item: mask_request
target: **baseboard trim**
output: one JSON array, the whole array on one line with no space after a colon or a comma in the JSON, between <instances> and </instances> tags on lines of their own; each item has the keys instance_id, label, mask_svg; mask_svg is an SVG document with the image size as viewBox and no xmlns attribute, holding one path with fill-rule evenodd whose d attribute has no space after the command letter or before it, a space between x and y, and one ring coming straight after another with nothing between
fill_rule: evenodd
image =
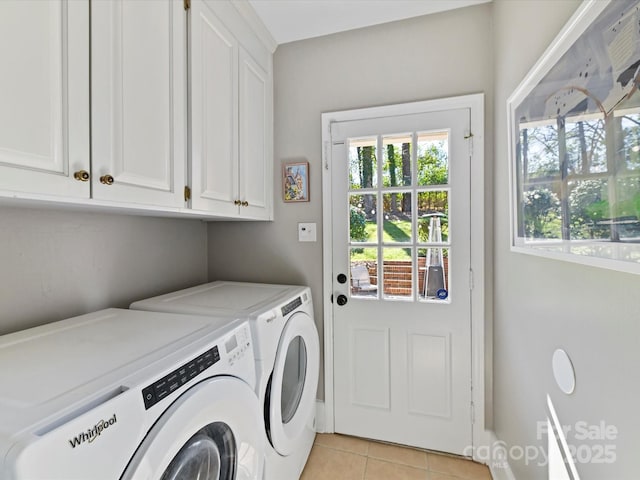
<instances>
[{"instance_id":1,"label":"baseboard trim","mask_svg":"<svg viewBox=\"0 0 640 480\"><path fill-rule=\"evenodd\" d=\"M509 464L505 443L499 440L494 431L489 432L491 443L489 447L490 457L486 462L491 472L493 480L517 480Z\"/></svg>"}]
</instances>

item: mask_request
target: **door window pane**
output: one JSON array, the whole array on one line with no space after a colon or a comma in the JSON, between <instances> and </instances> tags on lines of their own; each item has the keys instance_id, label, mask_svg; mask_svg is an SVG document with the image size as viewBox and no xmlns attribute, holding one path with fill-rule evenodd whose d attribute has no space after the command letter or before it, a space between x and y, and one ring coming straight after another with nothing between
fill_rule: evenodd
<instances>
[{"instance_id":1,"label":"door window pane","mask_svg":"<svg viewBox=\"0 0 640 480\"><path fill-rule=\"evenodd\" d=\"M351 297L377 298L378 291L377 256L378 248L351 248L350 263Z\"/></svg>"},{"instance_id":2,"label":"door window pane","mask_svg":"<svg viewBox=\"0 0 640 480\"><path fill-rule=\"evenodd\" d=\"M350 189L376 188L377 184L377 160L376 151L377 139L375 137L366 139L351 139L349 142L349 171Z\"/></svg>"},{"instance_id":3,"label":"door window pane","mask_svg":"<svg viewBox=\"0 0 640 480\"><path fill-rule=\"evenodd\" d=\"M429 248L422 248L418 250L419 291L418 295L421 300L425 300L439 302L449 302L449 268L450 248L441 248L431 247Z\"/></svg>"},{"instance_id":4,"label":"door window pane","mask_svg":"<svg viewBox=\"0 0 640 480\"><path fill-rule=\"evenodd\" d=\"M383 236L384 243L404 243L412 241L412 236L411 193L387 193L383 195L383 213L384 217Z\"/></svg>"},{"instance_id":5,"label":"door window pane","mask_svg":"<svg viewBox=\"0 0 640 480\"><path fill-rule=\"evenodd\" d=\"M419 186L440 185L444 185L448 184L449 167L448 150L448 132L428 132L418 134L417 155L417 182Z\"/></svg>"},{"instance_id":6,"label":"door window pane","mask_svg":"<svg viewBox=\"0 0 640 480\"><path fill-rule=\"evenodd\" d=\"M350 194L350 227L349 229L351 242L370 242L377 243L378 239L377 232L377 194Z\"/></svg>"},{"instance_id":7,"label":"door window pane","mask_svg":"<svg viewBox=\"0 0 640 480\"><path fill-rule=\"evenodd\" d=\"M412 135L399 135L393 136L383 137L383 151L382 155L383 161L383 186L388 187L407 186L411 185L411 153Z\"/></svg>"},{"instance_id":8,"label":"door window pane","mask_svg":"<svg viewBox=\"0 0 640 480\"><path fill-rule=\"evenodd\" d=\"M440 191L431 191L418 193L418 237L419 241L424 243L429 242L449 242L448 216L449 206L449 193L446 189ZM439 227L439 237L438 233L434 227Z\"/></svg>"},{"instance_id":9,"label":"door window pane","mask_svg":"<svg viewBox=\"0 0 640 480\"><path fill-rule=\"evenodd\" d=\"M412 258L413 248L392 248L383 248L383 275L384 299L398 299L413 300L413 265Z\"/></svg>"}]
</instances>

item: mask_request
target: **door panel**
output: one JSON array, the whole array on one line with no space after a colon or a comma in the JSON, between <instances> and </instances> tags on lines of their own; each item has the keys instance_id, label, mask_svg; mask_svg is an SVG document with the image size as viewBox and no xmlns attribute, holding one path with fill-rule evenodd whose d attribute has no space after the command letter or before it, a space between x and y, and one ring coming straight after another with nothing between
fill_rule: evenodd
<instances>
[{"instance_id":1,"label":"door panel","mask_svg":"<svg viewBox=\"0 0 640 480\"><path fill-rule=\"evenodd\" d=\"M95 2L92 7L92 53L93 197L99 199L169 206L184 206L183 189L185 184L186 146L186 16L178 1L115 1ZM114 181L112 186L100 180L104 175L111 175Z\"/></svg>"},{"instance_id":2,"label":"door panel","mask_svg":"<svg viewBox=\"0 0 640 480\"><path fill-rule=\"evenodd\" d=\"M221 214L238 214L238 205L233 203L239 200L238 187L238 90L238 48L237 40L224 26L205 2L195 0L192 4L191 21L191 42L192 152L193 192L192 207L196 209L214 211Z\"/></svg>"},{"instance_id":3,"label":"door panel","mask_svg":"<svg viewBox=\"0 0 640 480\"><path fill-rule=\"evenodd\" d=\"M245 202L241 211L242 215L257 217L268 218L272 177L266 173L270 170L271 159L267 157L270 143L269 139L271 120L267 115L271 110L267 103L270 98L268 94L270 87L268 74L241 47L240 52L240 81L239 104L241 118L239 137L240 142L239 151L239 160L240 200Z\"/></svg>"},{"instance_id":4,"label":"door panel","mask_svg":"<svg viewBox=\"0 0 640 480\"><path fill-rule=\"evenodd\" d=\"M451 416L451 391L452 375L450 361L450 335L428 335L416 333L408 333L408 369L409 413L414 414L436 416L446 418Z\"/></svg>"},{"instance_id":5,"label":"door panel","mask_svg":"<svg viewBox=\"0 0 640 480\"><path fill-rule=\"evenodd\" d=\"M0 189L16 191L89 198L90 183L74 180L74 171L90 171L89 132L89 14L88 1L66 2L54 0L44 2L16 0L0 1L0 60L7 70L0 76L0 103L3 107L0 113Z\"/></svg>"},{"instance_id":6,"label":"door panel","mask_svg":"<svg viewBox=\"0 0 640 480\"><path fill-rule=\"evenodd\" d=\"M333 281L334 299L343 294L348 301L333 304L334 328L334 366L349 365L334 371L335 395L335 428L338 432L460 454L471 443L470 268L470 154L465 135L470 123L469 109L446 111L335 123L331 125L332 149L332 178L333 278L343 272L350 280L343 284Z\"/></svg>"},{"instance_id":7,"label":"door panel","mask_svg":"<svg viewBox=\"0 0 640 480\"><path fill-rule=\"evenodd\" d=\"M349 342L352 347L350 359L351 378L354 380L350 389L352 403L361 406L387 410L390 408L389 388L390 382L389 329L355 328L351 333L352 337Z\"/></svg>"}]
</instances>

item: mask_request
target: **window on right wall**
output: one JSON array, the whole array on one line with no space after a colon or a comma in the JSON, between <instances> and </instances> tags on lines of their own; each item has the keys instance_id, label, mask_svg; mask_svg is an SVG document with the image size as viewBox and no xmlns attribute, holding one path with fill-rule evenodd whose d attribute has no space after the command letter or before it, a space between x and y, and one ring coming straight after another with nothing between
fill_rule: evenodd
<instances>
[{"instance_id":1,"label":"window on right wall","mask_svg":"<svg viewBox=\"0 0 640 480\"><path fill-rule=\"evenodd\" d=\"M512 250L562 259L640 274L640 91L640 0L585 1L509 100L509 113L512 192Z\"/></svg>"}]
</instances>

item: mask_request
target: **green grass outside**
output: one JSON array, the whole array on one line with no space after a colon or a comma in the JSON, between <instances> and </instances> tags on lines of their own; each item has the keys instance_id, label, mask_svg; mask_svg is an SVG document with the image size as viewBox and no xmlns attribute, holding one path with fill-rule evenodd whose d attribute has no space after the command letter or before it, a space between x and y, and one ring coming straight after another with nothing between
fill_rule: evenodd
<instances>
[{"instance_id":1,"label":"green grass outside","mask_svg":"<svg viewBox=\"0 0 640 480\"><path fill-rule=\"evenodd\" d=\"M411 242L411 222L406 220L395 220L393 221L384 221L383 228L383 242ZM394 248L386 248L383 250L384 260L411 260L410 249ZM352 251L351 261L377 261L377 247L362 248L362 251ZM365 229L368 236L367 242L377 242L377 224L368 220Z\"/></svg>"}]
</instances>

